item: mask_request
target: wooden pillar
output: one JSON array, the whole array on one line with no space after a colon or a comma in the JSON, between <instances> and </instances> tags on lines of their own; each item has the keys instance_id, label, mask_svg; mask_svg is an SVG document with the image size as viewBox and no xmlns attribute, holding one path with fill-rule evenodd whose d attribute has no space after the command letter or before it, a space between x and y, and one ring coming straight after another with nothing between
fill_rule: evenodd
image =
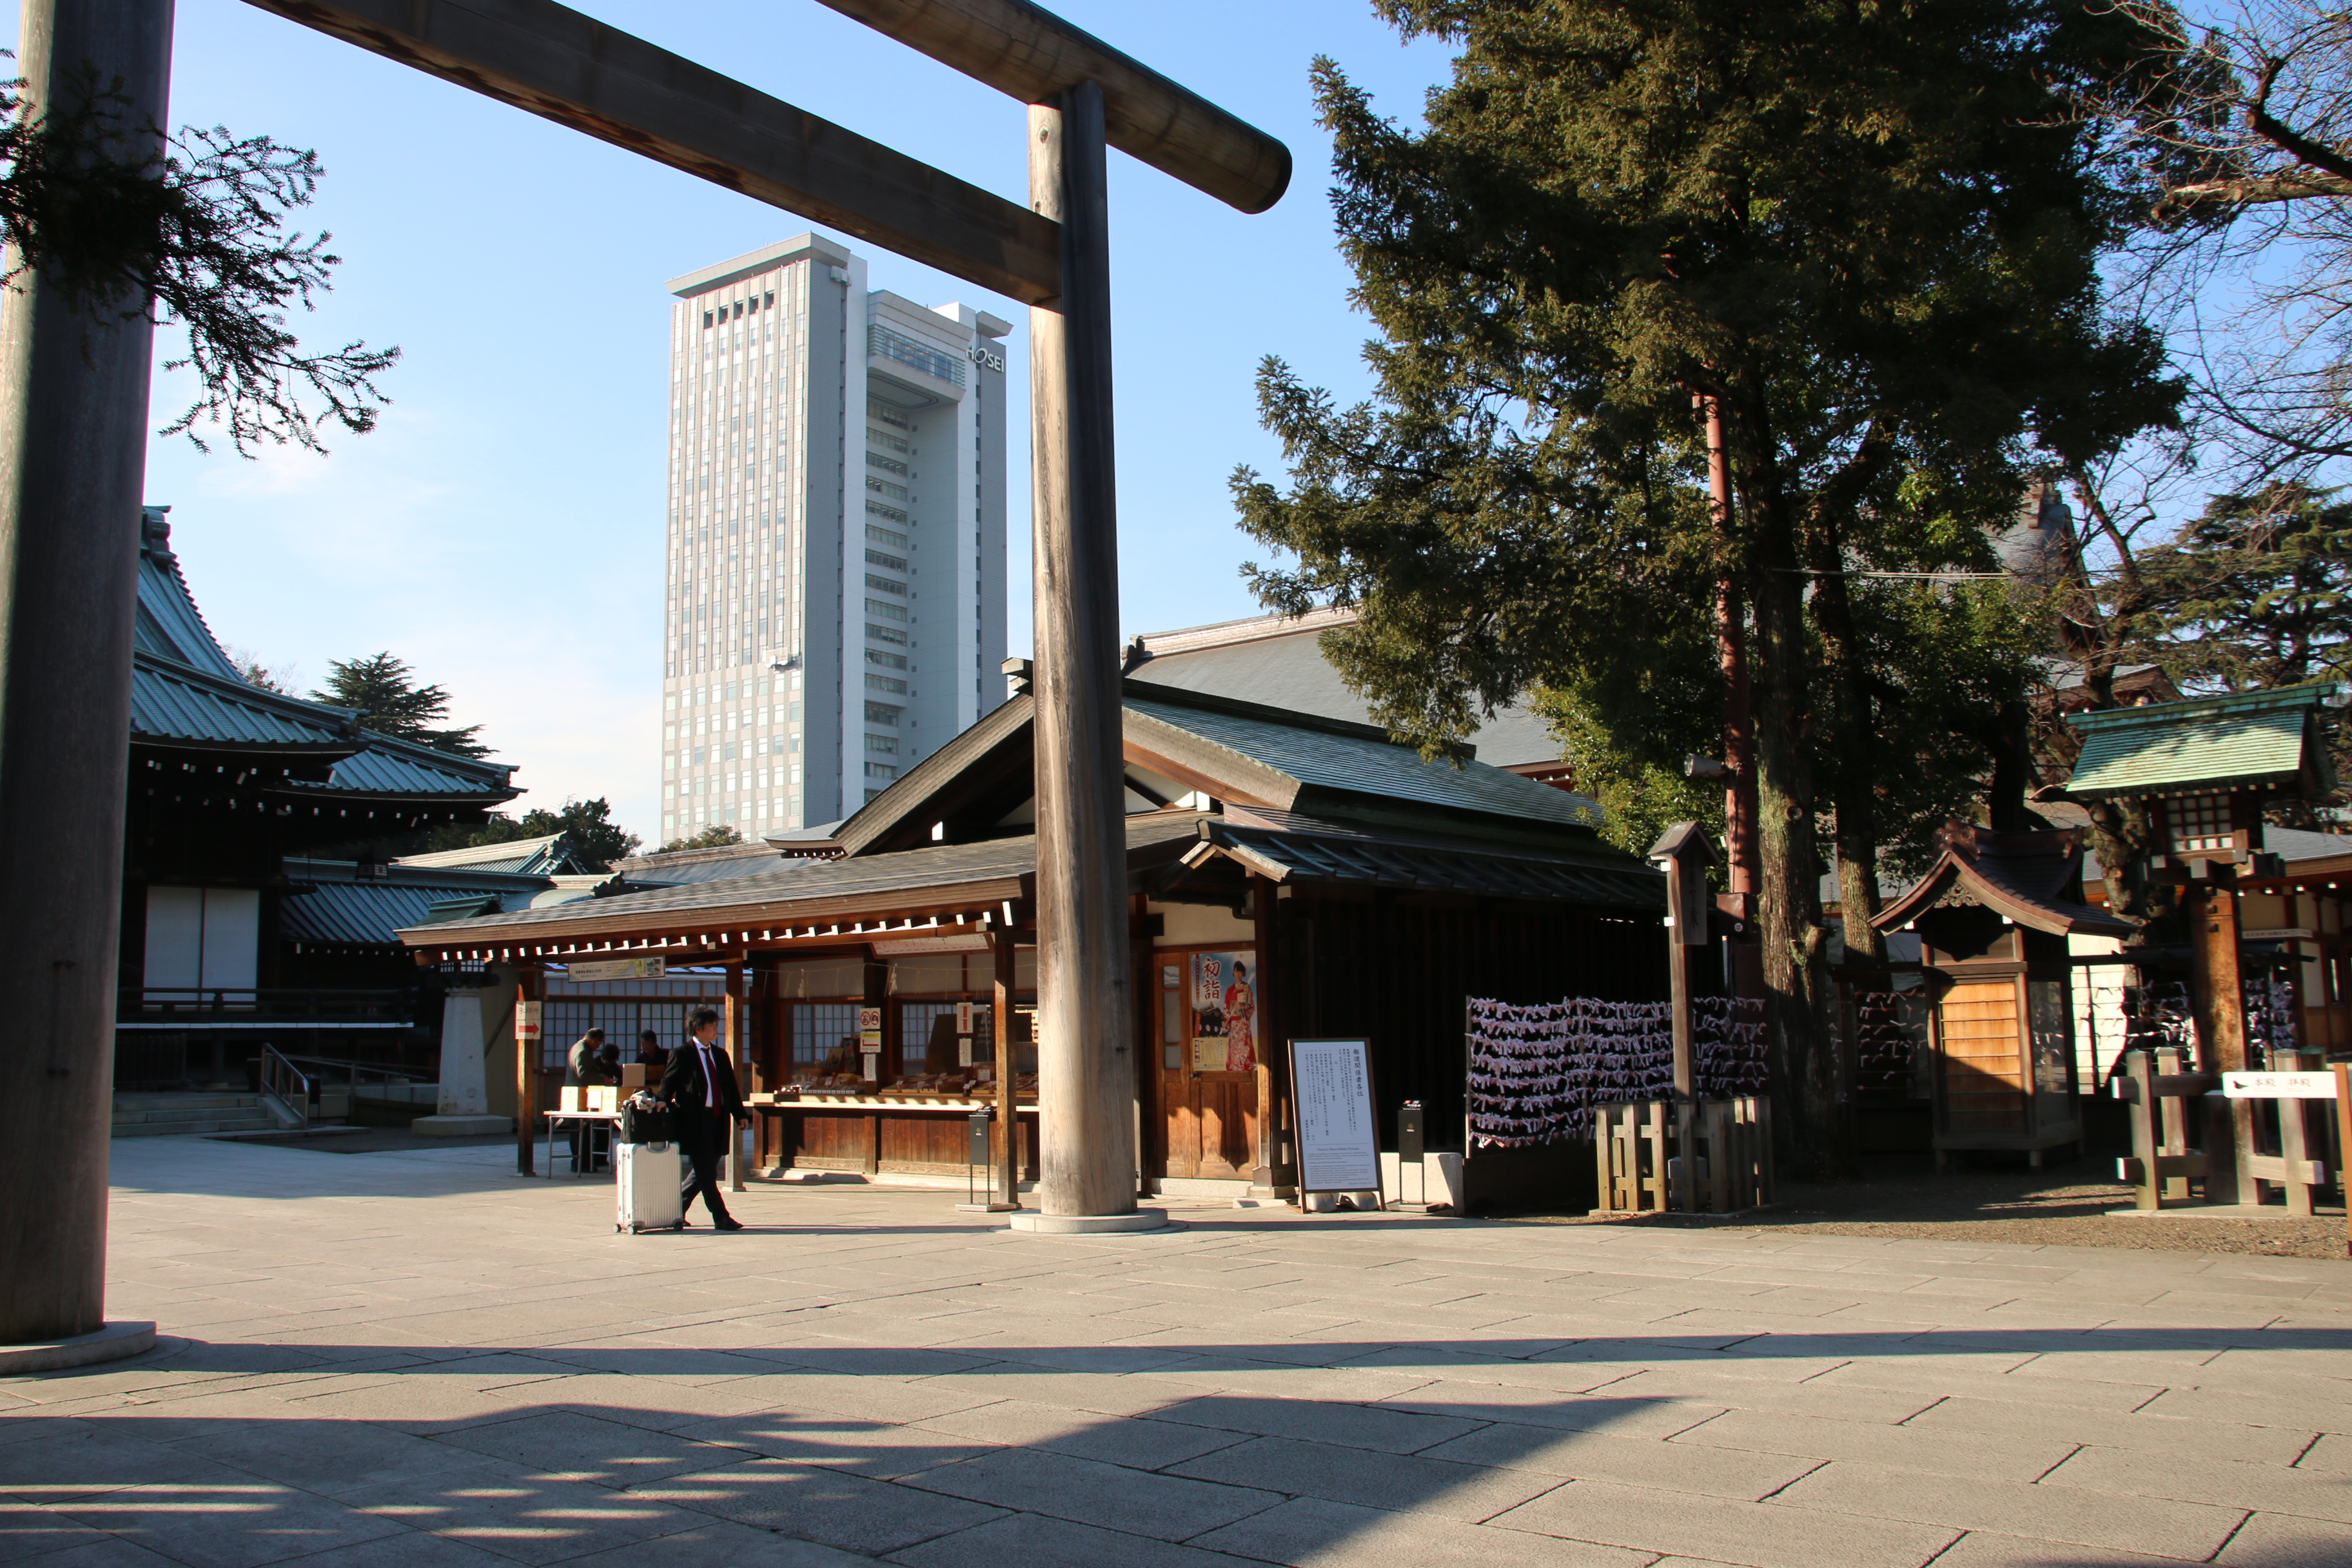
<instances>
[{"instance_id":1,"label":"wooden pillar","mask_svg":"<svg viewBox=\"0 0 2352 1568\"><path fill-rule=\"evenodd\" d=\"M1040 1213L1052 1216L1118 1215L1136 1212L1127 879L1123 802L1104 106L1100 87L1086 81L1029 110L1031 206L1062 225L1062 295L1031 310L1035 664Z\"/></svg>"},{"instance_id":2,"label":"wooden pillar","mask_svg":"<svg viewBox=\"0 0 2352 1568\"><path fill-rule=\"evenodd\" d=\"M992 1029L998 1121L996 1154L998 1201L1017 1208L1021 1165L1015 1065L1011 1029L1015 991L1017 949L1015 933L1001 927L992 931Z\"/></svg>"},{"instance_id":3,"label":"wooden pillar","mask_svg":"<svg viewBox=\"0 0 2352 1568\"><path fill-rule=\"evenodd\" d=\"M725 965L725 992L723 1006L723 1028L739 1088L748 1097L750 1081L748 1055L742 1037L744 978L744 964L739 961ZM731 1190L739 1193L744 1190L741 1131L730 1118L728 1124L727 1161Z\"/></svg>"},{"instance_id":4,"label":"wooden pillar","mask_svg":"<svg viewBox=\"0 0 2352 1568\"><path fill-rule=\"evenodd\" d=\"M2241 923L2234 868L2209 861L2206 878L2187 884L2186 895L2191 959L2192 1005L2200 1049L2200 1069L2214 1074L2245 1070L2248 1065L2243 989L2241 970ZM2214 1192L2225 1184L2209 1176L2209 1197L2217 1202L2259 1203L2261 1187L2251 1174L2250 1162L2255 1152L2252 1100L2231 1100L2227 1108L2233 1154L2231 1176L2234 1190Z\"/></svg>"},{"instance_id":5,"label":"wooden pillar","mask_svg":"<svg viewBox=\"0 0 2352 1568\"><path fill-rule=\"evenodd\" d=\"M526 963L519 968L515 1006L511 1030L516 1050L518 1173L525 1176L535 1175L535 1143L541 1120L541 1068L544 981L541 966Z\"/></svg>"},{"instance_id":6,"label":"wooden pillar","mask_svg":"<svg viewBox=\"0 0 2352 1568\"><path fill-rule=\"evenodd\" d=\"M0 1245L0 1343L40 1342L102 1328L118 934L121 906L133 625L152 332L141 300L69 300L36 272L16 278L0 315L0 994L9 998L9 1044L0 1051L0 1190L9 1194ZM70 112L92 94L116 94L122 156L155 146L142 130L165 121L173 9L170 0L25 0L16 74L22 74L26 113Z\"/></svg>"},{"instance_id":7,"label":"wooden pillar","mask_svg":"<svg viewBox=\"0 0 2352 1568\"><path fill-rule=\"evenodd\" d=\"M1288 1054L1284 1042L1292 1032L1287 1007L1288 977L1282 973L1275 954L1278 900L1276 884L1253 873L1249 877L1255 949L1257 1014L1260 1038L1256 1043L1255 1157L1251 1177L1253 1194L1271 1196L1280 1184L1276 1173L1281 1145L1281 1114L1286 1094L1281 1074L1286 1070Z\"/></svg>"},{"instance_id":8,"label":"wooden pillar","mask_svg":"<svg viewBox=\"0 0 2352 1568\"><path fill-rule=\"evenodd\" d=\"M2336 1085L2334 1108L2338 1151L2343 1152L2341 1157L2352 1157L2352 1064L2338 1062L2332 1067ZM2352 1201L2347 1201L2347 1256L2352 1256ZM2339 1172L2339 1178L2344 1184L2347 1198L2352 1198L2352 1176Z\"/></svg>"}]
</instances>

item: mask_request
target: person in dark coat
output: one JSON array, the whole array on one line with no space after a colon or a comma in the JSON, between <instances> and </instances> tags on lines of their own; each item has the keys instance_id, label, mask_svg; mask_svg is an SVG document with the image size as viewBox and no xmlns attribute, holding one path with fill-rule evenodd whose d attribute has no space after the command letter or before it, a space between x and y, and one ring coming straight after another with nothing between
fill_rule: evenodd
<instances>
[{"instance_id":1,"label":"person in dark coat","mask_svg":"<svg viewBox=\"0 0 2352 1568\"><path fill-rule=\"evenodd\" d=\"M659 1043L659 1037L655 1030L642 1030L638 1038L637 1063L649 1068L665 1068L667 1060L667 1052Z\"/></svg>"},{"instance_id":2,"label":"person in dark coat","mask_svg":"<svg viewBox=\"0 0 2352 1568\"><path fill-rule=\"evenodd\" d=\"M683 1213L698 1192L716 1230L733 1231L744 1228L727 1211L717 1176L719 1155L730 1146L737 1123L749 1118L725 1045L719 1041L719 1013L710 1007L698 1008L689 1018L688 1042L671 1053L660 1086L660 1098L672 1107L676 1137L690 1166L682 1186L681 1215L676 1228L688 1227Z\"/></svg>"},{"instance_id":3,"label":"person in dark coat","mask_svg":"<svg viewBox=\"0 0 2352 1568\"><path fill-rule=\"evenodd\" d=\"M608 1061L604 1054L610 1049L602 1027L592 1027L568 1050L563 1084L565 1088L582 1088L618 1083L617 1058ZM571 1125L571 1170L575 1174L605 1167L608 1152L609 1131L601 1124L575 1120Z\"/></svg>"}]
</instances>

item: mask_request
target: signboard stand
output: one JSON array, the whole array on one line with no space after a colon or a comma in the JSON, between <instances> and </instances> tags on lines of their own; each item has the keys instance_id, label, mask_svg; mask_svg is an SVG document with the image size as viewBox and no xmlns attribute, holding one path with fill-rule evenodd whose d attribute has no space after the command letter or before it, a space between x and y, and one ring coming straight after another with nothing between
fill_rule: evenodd
<instances>
[{"instance_id":1,"label":"signboard stand","mask_svg":"<svg viewBox=\"0 0 2352 1568\"><path fill-rule=\"evenodd\" d=\"M1367 1039L1292 1039L1288 1043L1298 1165L1299 1204L1304 1210L1314 1193L1370 1194L1374 1207L1383 1207L1374 1097Z\"/></svg>"}]
</instances>

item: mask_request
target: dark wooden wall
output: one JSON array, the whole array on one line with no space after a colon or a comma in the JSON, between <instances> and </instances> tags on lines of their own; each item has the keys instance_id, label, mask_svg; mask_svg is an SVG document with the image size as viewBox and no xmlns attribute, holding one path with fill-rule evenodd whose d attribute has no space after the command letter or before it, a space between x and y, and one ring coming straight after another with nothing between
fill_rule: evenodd
<instances>
[{"instance_id":1,"label":"dark wooden wall","mask_svg":"<svg viewBox=\"0 0 2352 1568\"><path fill-rule=\"evenodd\" d=\"M1666 933L1654 916L1610 919L1591 913L1492 905L1448 907L1403 897L1348 900L1294 898L1278 902L1276 984L1286 990L1282 1026L1297 1037L1365 1037L1370 1041L1382 1149L1394 1149L1396 1109L1407 1099L1423 1102L1429 1148L1460 1150L1464 1139L1463 1031L1465 1001L1475 995L1523 1005L1576 996L1626 1001L1667 1000Z\"/></svg>"}]
</instances>

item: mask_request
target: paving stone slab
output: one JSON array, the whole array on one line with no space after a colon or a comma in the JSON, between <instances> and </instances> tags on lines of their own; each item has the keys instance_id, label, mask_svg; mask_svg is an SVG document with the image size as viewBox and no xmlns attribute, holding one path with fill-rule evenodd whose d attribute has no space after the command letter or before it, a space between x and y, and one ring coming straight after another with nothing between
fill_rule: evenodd
<instances>
[{"instance_id":1,"label":"paving stone slab","mask_svg":"<svg viewBox=\"0 0 2352 1568\"><path fill-rule=\"evenodd\" d=\"M844 1469L757 1458L721 1468L648 1481L630 1489L627 1497L727 1520L796 1539L874 1556L1000 1518L1003 1509L857 1475Z\"/></svg>"},{"instance_id":2,"label":"paving stone slab","mask_svg":"<svg viewBox=\"0 0 2352 1568\"><path fill-rule=\"evenodd\" d=\"M1303 1497L1198 1538L1191 1544L1298 1568L1528 1568L1531 1551L1526 1534L1420 1514L1404 1514ZM1649 1568L1650 1552L1589 1543L1552 1541L1539 1548L1544 1568Z\"/></svg>"},{"instance_id":3,"label":"paving stone slab","mask_svg":"<svg viewBox=\"0 0 2352 1568\"><path fill-rule=\"evenodd\" d=\"M1262 1487L1273 1491L1407 1512L1424 1512L1473 1521L1482 1521L1538 1496L1559 1483L1556 1476L1532 1471L1504 1470L1486 1464L1383 1453L1283 1438L1258 1438L1172 1468L1171 1473L1240 1487Z\"/></svg>"},{"instance_id":4,"label":"paving stone slab","mask_svg":"<svg viewBox=\"0 0 2352 1568\"><path fill-rule=\"evenodd\" d=\"M1995 1436L2128 1448L2160 1454L2173 1452L2228 1454L2250 1462L2291 1465L2313 1444L2314 1433L2141 1413L2116 1415L2073 1410L2047 1410L2005 1402L1957 1397L1936 1403L1906 1421L1905 1426L1928 1431L1967 1431Z\"/></svg>"},{"instance_id":5,"label":"paving stone slab","mask_svg":"<svg viewBox=\"0 0 2352 1568\"><path fill-rule=\"evenodd\" d=\"M2352 1434L2352 1400L2314 1395L2297 1399L2268 1395L2242 1394L2219 1388L2166 1389L2143 1407L2147 1414L2256 1426L2283 1427L2300 1431Z\"/></svg>"},{"instance_id":6,"label":"paving stone slab","mask_svg":"<svg viewBox=\"0 0 2352 1568\"><path fill-rule=\"evenodd\" d=\"M402 1532L402 1527L298 1489L262 1483L233 1486L163 1484L120 1489L55 1507L79 1522L194 1568L257 1568Z\"/></svg>"},{"instance_id":7,"label":"paving stone slab","mask_svg":"<svg viewBox=\"0 0 2352 1568\"><path fill-rule=\"evenodd\" d=\"M2210 1504L2228 1508L2302 1516L2352 1526L2352 1478L2294 1468L2248 1463L2221 1457L2210 1451L2146 1452L2106 1447L2084 1447L2043 1479L2049 1484ZM2347 1550L2352 1550L2352 1527L2346 1531Z\"/></svg>"},{"instance_id":8,"label":"paving stone slab","mask_svg":"<svg viewBox=\"0 0 2352 1568\"><path fill-rule=\"evenodd\" d=\"M1612 1434L1560 1432L1496 1424L1427 1451L1424 1456L1569 1479L1609 1480L1678 1492L1691 1492L1756 1500L1780 1490L1823 1462L1817 1458L1701 1445L1627 1438Z\"/></svg>"},{"instance_id":9,"label":"paving stone slab","mask_svg":"<svg viewBox=\"0 0 2352 1568\"><path fill-rule=\"evenodd\" d=\"M1260 1568L1255 1561L1222 1552L1032 1513L1018 1513L981 1527L945 1536L889 1554L887 1561L912 1568L1003 1568L1009 1563L1023 1568Z\"/></svg>"},{"instance_id":10,"label":"paving stone slab","mask_svg":"<svg viewBox=\"0 0 2352 1568\"><path fill-rule=\"evenodd\" d=\"M1579 1542L1610 1544L1757 1568L1921 1568L1960 1534L1956 1530L1769 1503L1739 1502L1598 1481L1573 1481L1489 1521L1494 1526Z\"/></svg>"},{"instance_id":11,"label":"paving stone slab","mask_svg":"<svg viewBox=\"0 0 2352 1568\"><path fill-rule=\"evenodd\" d=\"M2038 1480L2077 1451L2074 1445L2060 1441L1940 1431L1864 1421L1849 1421L1791 1414L1734 1410L1675 1434L1673 1446L1720 1447L1831 1460L1853 1460L1958 1476L1977 1475L2021 1482Z\"/></svg>"},{"instance_id":12,"label":"paving stone slab","mask_svg":"<svg viewBox=\"0 0 2352 1568\"><path fill-rule=\"evenodd\" d=\"M2111 1547L2085 1549L2046 1541L2005 1535L1990 1531L1970 1531L1936 1559L1934 1568L2179 1568L2179 1559L2119 1551Z\"/></svg>"},{"instance_id":13,"label":"paving stone slab","mask_svg":"<svg viewBox=\"0 0 2352 1568\"><path fill-rule=\"evenodd\" d=\"M2112 1548L2201 1561L2219 1549L2246 1518L2244 1510L2046 1484L2021 1484L1971 1477L1957 1477L1835 1460L1812 1472L1780 1495L1793 1504L1966 1530L1983 1530L2093 1548Z\"/></svg>"},{"instance_id":14,"label":"paving stone slab","mask_svg":"<svg viewBox=\"0 0 2352 1568\"><path fill-rule=\"evenodd\" d=\"M2229 1568L2338 1568L2347 1561L2347 1536L2340 1526L2300 1517L2259 1513L2251 1517L2213 1561Z\"/></svg>"},{"instance_id":15,"label":"paving stone slab","mask_svg":"<svg viewBox=\"0 0 2352 1568\"><path fill-rule=\"evenodd\" d=\"M1144 1472L1062 1454L1032 1449L1010 1449L912 1476L903 1484L1009 1509L1017 1509L1165 1541L1181 1541L1273 1506L1282 1498L1255 1484L1217 1484L1213 1479L1187 1479L1181 1468L1174 1473Z\"/></svg>"}]
</instances>

